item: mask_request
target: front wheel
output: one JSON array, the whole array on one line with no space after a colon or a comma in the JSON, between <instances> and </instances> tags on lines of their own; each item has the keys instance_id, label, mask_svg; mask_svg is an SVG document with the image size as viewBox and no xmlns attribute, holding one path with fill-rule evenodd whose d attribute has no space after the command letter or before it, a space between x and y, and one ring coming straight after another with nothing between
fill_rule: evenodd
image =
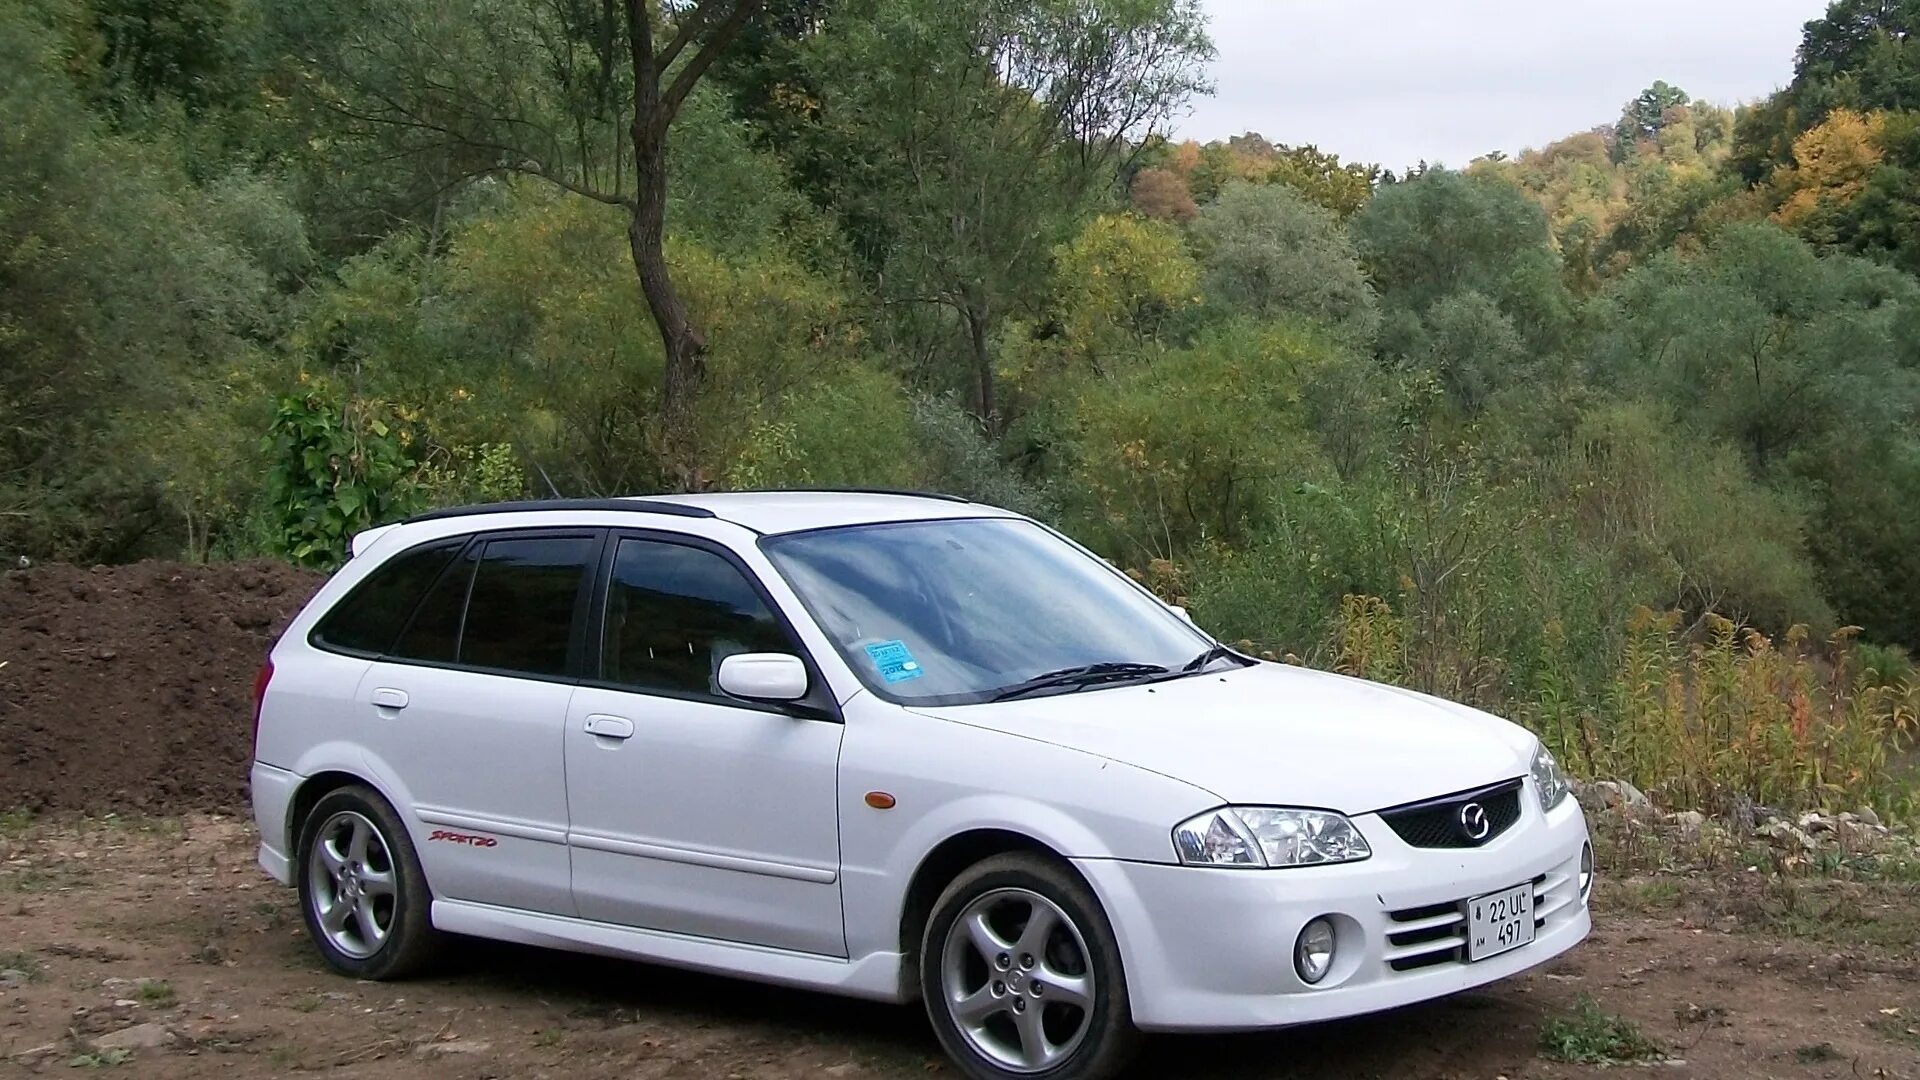
<instances>
[{"instance_id":1,"label":"front wheel","mask_svg":"<svg viewBox=\"0 0 1920 1080\"><path fill-rule=\"evenodd\" d=\"M990 857L961 874L941 895L930 916L919 954L921 989L936 1035L964 1073L979 1080L1039 1077L1049 1080L1103 1080L1122 1069L1136 1041L1118 946L1105 914L1088 887L1060 862L1028 853Z\"/></svg>"},{"instance_id":2,"label":"front wheel","mask_svg":"<svg viewBox=\"0 0 1920 1080\"><path fill-rule=\"evenodd\" d=\"M424 874L403 825L389 805L370 789L355 785L333 791L320 798L306 818L301 833L298 886L305 925L327 963L341 973L372 981L399 978L421 969L438 946L439 936L429 923L431 897Z\"/></svg>"}]
</instances>

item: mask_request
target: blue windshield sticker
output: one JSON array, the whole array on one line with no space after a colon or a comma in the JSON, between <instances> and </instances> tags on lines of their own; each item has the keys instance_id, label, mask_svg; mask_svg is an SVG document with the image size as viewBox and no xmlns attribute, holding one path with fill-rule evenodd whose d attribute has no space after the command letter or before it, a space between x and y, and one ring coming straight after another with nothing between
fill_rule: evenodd
<instances>
[{"instance_id":1,"label":"blue windshield sticker","mask_svg":"<svg viewBox=\"0 0 1920 1080\"><path fill-rule=\"evenodd\" d=\"M889 684L923 677L924 671L913 657L909 649L901 640L874 643L866 646L866 651L882 678Z\"/></svg>"}]
</instances>

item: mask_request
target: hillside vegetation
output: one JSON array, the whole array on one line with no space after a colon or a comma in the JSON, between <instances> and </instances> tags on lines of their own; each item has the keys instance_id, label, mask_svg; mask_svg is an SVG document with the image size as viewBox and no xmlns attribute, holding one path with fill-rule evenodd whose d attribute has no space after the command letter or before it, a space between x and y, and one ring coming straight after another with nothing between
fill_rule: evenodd
<instances>
[{"instance_id":1,"label":"hillside vegetation","mask_svg":"<svg viewBox=\"0 0 1920 1080\"><path fill-rule=\"evenodd\" d=\"M1899 758L1916 723L1910 651L1920 632L1920 0L1841 0L1807 31L1784 90L1732 112L1659 82L1600 126L1515 157L1389 170L1251 134L1208 146L1168 141L1169 123L1206 84L1211 47L1195 0L608 0L14 0L0 14L0 554L82 562L273 555L326 569L354 530L436 504L517 497L797 485L935 488L1006 505L1058 523L1247 648L1406 683L1532 722L1577 770L1634 778L1671 803L1907 804Z\"/></svg>"}]
</instances>

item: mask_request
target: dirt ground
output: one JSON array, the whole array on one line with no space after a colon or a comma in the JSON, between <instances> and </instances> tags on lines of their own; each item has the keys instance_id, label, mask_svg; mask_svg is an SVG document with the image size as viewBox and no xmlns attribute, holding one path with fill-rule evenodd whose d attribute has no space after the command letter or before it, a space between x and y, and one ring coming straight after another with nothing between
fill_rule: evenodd
<instances>
[{"instance_id":1,"label":"dirt ground","mask_svg":"<svg viewBox=\"0 0 1920 1080\"><path fill-rule=\"evenodd\" d=\"M918 1010L857 1003L652 967L480 943L462 943L435 978L393 985L358 983L325 972L303 934L292 896L256 871L250 827L238 818L201 815L150 821L11 821L0 827L0 968L25 974L0 975L0 1076L66 1075L89 1065L133 1077L269 1077L328 1071L358 1077L774 1078L952 1076ZM1683 906L1643 914L1647 894L1673 900L1678 889L1645 882L1609 888L1593 939L1544 971L1452 999L1374 1017L1262 1036L1151 1039L1132 1074L1142 1078L1540 1078L1600 1075L1601 1069L1552 1063L1538 1055L1538 1030L1584 993L1635 1022L1670 1053L1670 1060L1640 1068L1675 1077L1920 1078L1920 942L1866 950L1727 931L1727 917Z\"/></svg>"},{"instance_id":2,"label":"dirt ground","mask_svg":"<svg viewBox=\"0 0 1920 1080\"><path fill-rule=\"evenodd\" d=\"M250 745L251 688L271 643L322 579L319 575L261 560L210 567L156 561L113 567L43 566L0 574L0 809L178 814L196 810L233 810L245 804Z\"/></svg>"}]
</instances>

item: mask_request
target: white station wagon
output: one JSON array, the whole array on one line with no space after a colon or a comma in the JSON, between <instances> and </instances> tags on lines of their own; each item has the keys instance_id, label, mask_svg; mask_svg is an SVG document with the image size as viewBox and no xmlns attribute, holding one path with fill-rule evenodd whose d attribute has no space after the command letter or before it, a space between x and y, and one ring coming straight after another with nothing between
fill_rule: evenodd
<instances>
[{"instance_id":1,"label":"white station wagon","mask_svg":"<svg viewBox=\"0 0 1920 1080\"><path fill-rule=\"evenodd\" d=\"M437 512L356 536L353 556L291 624L259 677L252 793L265 872L299 890L305 921L325 961L345 974L381 980L417 971L446 932L600 953L891 1002L923 1001L941 1043L972 1077L1106 1077L1126 1066L1136 1032L1252 1030L1343 1017L1434 998L1525 971L1569 949L1588 933L1593 860L1584 819L1551 755L1526 730L1480 712L1403 690L1241 656L1076 543L1029 518L957 499L876 492L782 492L508 504Z\"/></svg>"}]
</instances>

